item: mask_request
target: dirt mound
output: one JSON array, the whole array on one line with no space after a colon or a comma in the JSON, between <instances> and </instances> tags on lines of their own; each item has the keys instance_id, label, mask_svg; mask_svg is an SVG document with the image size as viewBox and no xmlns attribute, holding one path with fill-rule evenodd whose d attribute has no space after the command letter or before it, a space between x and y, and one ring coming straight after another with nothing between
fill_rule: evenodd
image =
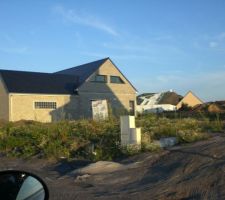
<instances>
[{"instance_id":1,"label":"dirt mound","mask_svg":"<svg viewBox=\"0 0 225 200\"><path fill-rule=\"evenodd\" d=\"M219 113L223 112L223 110L221 106L215 103L212 104L208 106L208 111L211 113Z\"/></svg>"},{"instance_id":2,"label":"dirt mound","mask_svg":"<svg viewBox=\"0 0 225 200\"><path fill-rule=\"evenodd\" d=\"M225 113L225 101L216 101L214 102L209 102L199 105L198 105L192 109L194 110L192 111L202 112L217 113Z\"/></svg>"},{"instance_id":3,"label":"dirt mound","mask_svg":"<svg viewBox=\"0 0 225 200\"><path fill-rule=\"evenodd\" d=\"M79 169L74 172L74 173L85 174L95 174L110 173L114 172L118 170L120 170L124 168L124 165L114 162L104 161L103 161L99 161L95 163L93 163L85 167Z\"/></svg>"},{"instance_id":4,"label":"dirt mound","mask_svg":"<svg viewBox=\"0 0 225 200\"><path fill-rule=\"evenodd\" d=\"M16 159L0 158L0 169L10 168L11 169L21 169L33 172L40 176L48 184L51 199L105 199L109 200L120 199L155 199L159 200L164 199L172 200L179 199L213 199L217 200L225 199L225 138L223 134L215 136L208 140L197 143L174 147L163 151L159 153L145 153L134 156L118 162L108 162L102 161L90 164L86 163L51 163L35 160L29 161L25 161L21 159ZM81 175L73 176L67 174L76 168L78 164L85 174ZM133 166L124 169L124 166ZM64 168L62 173L62 167Z\"/></svg>"}]
</instances>

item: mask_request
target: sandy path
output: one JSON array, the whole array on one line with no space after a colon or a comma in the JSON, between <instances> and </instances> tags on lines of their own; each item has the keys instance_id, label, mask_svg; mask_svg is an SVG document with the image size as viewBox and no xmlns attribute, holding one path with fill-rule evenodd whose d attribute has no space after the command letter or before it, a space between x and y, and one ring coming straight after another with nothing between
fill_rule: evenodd
<instances>
[{"instance_id":1,"label":"sandy path","mask_svg":"<svg viewBox=\"0 0 225 200\"><path fill-rule=\"evenodd\" d=\"M122 161L116 164L116 170L112 170L114 165L112 162L109 166L110 172L105 169L103 174L97 170L97 173L91 173L88 171L77 169L83 166L88 166L88 161L74 161L68 162L64 161L57 163L49 162L45 160L34 159L25 161L21 159L12 159L0 157L0 169L20 169L32 172L40 176L48 185L51 199L143 199L225 199L225 138L221 135L213 137L209 140L183 146L175 147L157 154L145 153L138 155ZM104 161L99 166L104 168ZM90 170L90 168L84 168Z\"/></svg>"}]
</instances>

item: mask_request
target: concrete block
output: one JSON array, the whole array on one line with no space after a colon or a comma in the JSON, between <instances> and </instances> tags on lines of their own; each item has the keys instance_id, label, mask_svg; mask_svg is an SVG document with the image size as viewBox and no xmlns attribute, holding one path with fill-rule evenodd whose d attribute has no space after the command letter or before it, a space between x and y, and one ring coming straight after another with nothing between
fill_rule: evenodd
<instances>
[{"instance_id":1,"label":"concrete block","mask_svg":"<svg viewBox=\"0 0 225 200\"><path fill-rule=\"evenodd\" d=\"M129 133L129 129L131 128L135 128L135 117L133 116L120 116L120 121L121 133L129 134L127 133Z\"/></svg>"},{"instance_id":2,"label":"concrete block","mask_svg":"<svg viewBox=\"0 0 225 200\"><path fill-rule=\"evenodd\" d=\"M126 145L130 143L130 128L135 128L135 120L134 116L122 116L120 117L120 121L121 137L121 145Z\"/></svg>"},{"instance_id":3,"label":"concrete block","mask_svg":"<svg viewBox=\"0 0 225 200\"><path fill-rule=\"evenodd\" d=\"M141 144L141 128L131 128L130 131L130 144L139 144L137 145Z\"/></svg>"},{"instance_id":4,"label":"concrete block","mask_svg":"<svg viewBox=\"0 0 225 200\"><path fill-rule=\"evenodd\" d=\"M160 142L160 146L164 148L166 147L170 147L175 145L179 142L178 141L176 137L169 137L165 138L161 138L159 142Z\"/></svg>"},{"instance_id":5,"label":"concrete block","mask_svg":"<svg viewBox=\"0 0 225 200\"><path fill-rule=\"evenodd\" d=\"M135 128L135 117L133 116L121 116L120 119L121 137L121 145L140 145L141 143L141 128Z\"/></svg>"},{"instance_id":6,"label":"concrete block","mask_svg":"<svg viewBox=\"0 0 225 200\"><path fill-rule=\"evenodd\" d=\"M130 135L126 134L122 135L121 136L121 145L125 145L129 144L130 140Z\"/></svg>"}]
</instances>

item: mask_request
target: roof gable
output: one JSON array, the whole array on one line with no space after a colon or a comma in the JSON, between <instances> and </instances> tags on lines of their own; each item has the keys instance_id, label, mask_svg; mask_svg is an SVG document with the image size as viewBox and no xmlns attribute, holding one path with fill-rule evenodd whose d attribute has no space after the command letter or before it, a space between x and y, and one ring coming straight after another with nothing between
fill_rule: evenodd
<instances>
[{"instance_id":1,"label":"roof gable","mask_svg":"<svg viewBox=\"0 0 225 200\"><path fill-rule=\"evenodd\" d=\"M67 74L74 75L79 77L79 83L78 87L82 85L94 72L96 72L108 59L119 72L127 81L134 89L136 92L137 90L132 84L120 70L113 62L108 56L107 58L106 58L92 62L85 64L70 68L56 72L54 73L59 74Z\"/></svg>"},{"instance_id":2,"label":"roof gable","mask_svg":"<svg viewBox=\"0 0 225 200\"><path fill-rule=\"evenodd\" d=\"M76 89L78 83L77 82L78 78L74 76L69 75L57 74L46 73L32 72L17 71L5 70L0 70L0 73L5 85L6 85L8 92L13 93L25 93L52 94L74 94L74 90Z\"/></svg>"},{"instance_id":3,"label":"roof gable","mask_svg":"<svg viewBox=\"0 0 225 200\"><path fill-rule=\"evenodd\" d=\"M110 61L119 72L127 81L132 87L136 92L138 91L133 85L126 77L115 64L110 58L108 58Z\"/></svg>"},{"instance_id":4,"label":"roof gable","mask_svg":"<svg viewBox=\"0 0 225 200\"><path fill-rule=\"evenodd\" d=\"M80 85L91 75L109 58L105 58L103 59L88 63L74 67L63 70L54 73L57 74L66 74L73 75L79 77L79 85Z\"/></svg>"},{"instance_id":5,"label":"roof gable","mask_svg":"<svg viewBox=\"0 0 225 200\"><path fill-rule=\"evenodd\" d=\"M186 104L190 107L192 107L198 104L202 104L204 102L198 98L192 91L189 91L184 97L177 105L177 107L178 109L182 107L182 104Z\"/></svg>"},{"instance_id":6,"label":"roof gable","mask_svg":"<svg viewBox=\"0 0 225 200\"><path fill-rule=\"evenodd\" d=\"M187 98L188 96L192 96L199 100L201 103L204 103L199 97L195 95L192 91L188 91L185 95L183 99Z\"/></svg>"}]
</instances>

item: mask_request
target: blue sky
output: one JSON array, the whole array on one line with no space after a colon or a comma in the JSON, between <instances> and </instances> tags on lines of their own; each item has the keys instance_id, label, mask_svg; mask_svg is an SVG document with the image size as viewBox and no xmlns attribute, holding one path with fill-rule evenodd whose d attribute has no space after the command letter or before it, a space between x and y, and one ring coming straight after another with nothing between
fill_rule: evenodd
<instances>
[{"instance_id":1,"label":"blue sky","mask_svg":"<svg viewBox=\"0 0 225 200\"><path fill-rule=\"evenodd\" d=\"M225 100L225 0L219 0L106 0L73 0L59 1L41 0L37 1L23 0L0 0L0 68L4 69L34 71L51 72L74 66L106 57L110 57L121 70L136 87L141 92L157 92L172 89L183 95L190 89L205 101Z\"/></svg>"}]
</instances>

